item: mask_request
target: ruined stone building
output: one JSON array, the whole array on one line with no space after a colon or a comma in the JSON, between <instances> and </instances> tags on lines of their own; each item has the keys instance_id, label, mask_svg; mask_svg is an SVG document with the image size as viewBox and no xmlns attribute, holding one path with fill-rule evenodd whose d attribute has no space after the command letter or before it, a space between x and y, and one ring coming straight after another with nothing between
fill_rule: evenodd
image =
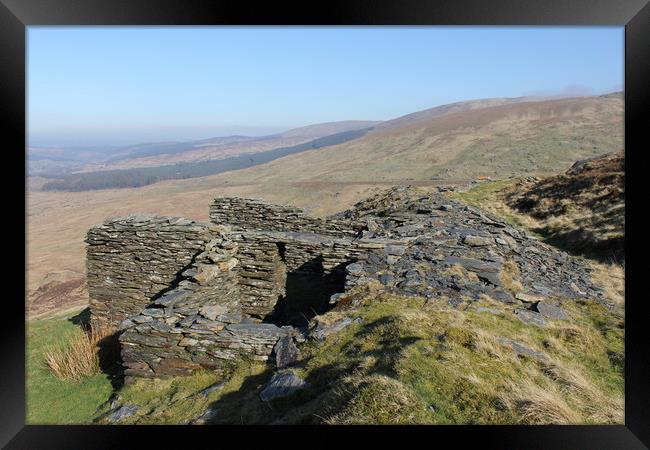
<instances>
[{"instance_id":1,"label":"ruined stone building","mask_svg":"<svg viewBox=\"0 0 650 450\"><path fill-rule=\"evenodd\" d=\"M414 189L398 187L361 202L352 209L326 219L310 217L299 209L243 198L216 198L210 207L210 224L176 217L138 216L111 219L89 230L87 237L87 275L92 322L108 324L119 330L122 360L127 382L135 377L161 377L187 374L199 368L222 369L242 357L264 360L273 357L274 344L285 335L299 342L307 338L310 319L329 310L354 287L373 282L398 293L456 305L486 295L505 303L519 304L518 298L552 298L556 296L602 298L603 294L589 279L589 268L579 260L551 248L489 214L454 201L440 194L424 194ZM516 292L502 280L505 263L516 265L522 291ZM531 307L517 309L520 320L543 323L538 301ZM473 276L461 277L452 268L457 266Z\"/></svg>"}]
</instances>

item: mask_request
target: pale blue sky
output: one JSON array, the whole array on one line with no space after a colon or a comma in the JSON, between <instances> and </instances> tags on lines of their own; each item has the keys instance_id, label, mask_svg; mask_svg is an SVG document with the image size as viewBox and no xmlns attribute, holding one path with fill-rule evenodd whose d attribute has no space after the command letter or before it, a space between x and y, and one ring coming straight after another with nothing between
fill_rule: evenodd
<instances>
[{"instance_id":1,"label":"pale blue sky","mask_svg":"<svg viewBox=\"0 0 650 450\"><path fill-rule=\"evenodd\" d=\"M260 135L314 123L354 119L383 120L446 103L477 98L567 94L572 95L599 94L623 89L624 68L624 28L618 27L172 27L28 27L28 127L31 145L116 144L174 139L195 139L228 134Z\"/></svg>"}]
</instances>

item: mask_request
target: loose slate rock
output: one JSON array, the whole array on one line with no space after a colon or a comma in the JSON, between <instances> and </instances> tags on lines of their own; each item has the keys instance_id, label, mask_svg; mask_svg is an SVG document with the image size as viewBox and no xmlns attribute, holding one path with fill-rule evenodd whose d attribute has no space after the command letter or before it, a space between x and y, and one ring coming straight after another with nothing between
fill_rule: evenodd
<instances>
[{"instance_id":1,"label":"loose slate rock","mask_svg":"<svg viewBox=\"0 0 650 450\"><path fill-rule=\"evenodd\" d=\"M538 313L539 313L546 318L562 320L566 320L567 316L563 309L557 306L552 305L544 302L539 302L535 307Z\"/></svg>"},{"instance_id":2,"label":"loose slate rock","mask_svg":"<svg viewBox=\"0 0 650 450\"><path fill-rule=\"evenodd\" d=\"M501 301L501 302L509 304L515 303L515 301L511 294L505 291L501 290L494 290L493 292L488 295L495 300Z\"/></svg>"},{"instance_id":3,"label":"loose slate rock","mask_svg":"<svg viewBox=\"0 0 650 450\"><path fill-rule=\"evenodd\" d=\"M512 348L518 356L524 356L532 358L541 361L545 361L548 359L546 355L540 352L534 350L516 341L505 338L499 338L498 341L502 344L506 345Z\"/></svg>"},{"instance_id":4,"label":"loose slate rock","mask_svg":"<svg viewBox=\"0 0 650 450\"><path fill-rule=\"evenodd\" d=\"M532 325L540 327L546 327L546 322L543 317L540 313L528 310L515 310L515 315L523 322L529 325Z\"/></svg>"},{"instance_id":5,"label":"loose slate rock","mask_svg":"<svg viewBox=\"0 0 650 450\"><path fill-rule=\"evenodd\" d=\"M353 319L349 317L346 317L330 325L324 325L319 323L310 333L310 337L318 341L322 341L326 339L330 335L338 332L346 328L350 325L354 323L361 323L361 318Z\"/></svg>"},{"instance_id":6,"label":"loose slate rock","mask_svg":"<svg viewBox=\"0 0 650 450\"><path fill-rule=\"evenodd\" d=\"M300 354L299 350L293 341L293 339L289 334L280 338L274 347L276 366L279 368L284 368L291 365L297 361Z\"/></svg>"},{"instance_id":7,"label":"loose slate rock","mask_svg":"<svg viewBox=\"0 0 650 450\"><path fill-rule=\"evenodd\" d=\"M118 422L137 413L138 407L134 405L123 405L110 413L104 418L110 422Z\"/></svg>"},{"instance_id":8,"label":"loose slate rock","mask_svg":"<svg viewBox=\"0 0 650 450\"><path fill-rule=\"evenodd\" d=\"M498 315L504 316L504 311L494 308L482 307L478 307L476 311L482 313L482 312Z\"/></svg>"},{"instance_id":9,"label":"loose slate rock","mask_svg":"<svg viewBox=\"0 0 650 450\"><path fill-rule=\"evenodd\" d=\"M226 385L226 381L223 381L216 383L200 391L200 395L206 397L210 395L213 392L220 390Z\"/></svg>"},{"instance_id":10,"label":"loose slate rock","mask_svg":"<svg viewBox=\"0 0 650 450\"><path fill-rule=\"evenodd\" d=\"M195 425L203 425L210 422L217 414L217 409L213 408L209 408L209 409L196 419L194 421L190 422L190 424Z\"/></svg>"},{"instance_id":11,"label":"loose slate rock","mask_svg":"<svg viewBox=\"0 0 650 450\"><path fill-rule=\"evenodd\" d=\"M494 239L492 238L483 237L479 236L468 235L464 237L463 242L468 245L473 246L486 246L491 245L494 243Z\"/></svg>"},{"instance_id":12,"label":"loose slate rock","mask_svg":"<svg viewBox=\"0 0 650 450\"><path fill-rule=\"evenodd\" d=\"M261 400L267 402L292 395L298 391L309 386L303 379L299 377L291 370L283 370L275 373L272 377L270 381L263 390L259 394Z\"/></svg>"},{"instance_id":13,"label":"loose slate rock","mask_svg":"<svg viewBox=\"0 0 650 450\"><path fill-rule=\"evenodd\" d=\"M517 293L516 295L516 299L526 303L533 303L541 301L544 298L539 296L531 294L523 293Z\"/></svg>"}]
</instances>

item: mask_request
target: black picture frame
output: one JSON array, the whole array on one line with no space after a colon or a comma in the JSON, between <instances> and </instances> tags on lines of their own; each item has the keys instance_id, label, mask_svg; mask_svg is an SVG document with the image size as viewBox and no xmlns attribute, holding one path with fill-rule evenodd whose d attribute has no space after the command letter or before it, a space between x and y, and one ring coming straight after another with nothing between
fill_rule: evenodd
<instances>
[{"instance_id":1,"label":"black picture frame","mask_svg":"<svg viewBox=\"0 0 650 450\"><path fill-rule=\"evenodd\" d=\"M645 0L510 0L400 1L354 0L296 4L292 3L188 0L0 0L0 115L4 126L5 157L12 160L3 181L16 204L3 223L12 227L4 234L17 243L19 235L27 236L19 211L26 212L25 197L18 187L25 186L25 73L26 27L36 25L440 25L610 25L625 26L625 141L627 165L626 188L628 202L639 203L644 196L629 188L643 167L640 158L645 147L634 148L634 143L640 142L647 127L642 117L649 104L648 87L650 76L650 7ZM383 440L388 434L408 442L413 439L436 446L446 441L456 446L473 443L481 448L500 448L633 449L650 447L650 368L644 296L634 296L640 280L634 269L626 271L626 308L625 371L625 426L475 426L385 427L253 427L241 430L236 427L124 426L47 426L25 425L25 305L17 299L26 295L26 285L15 265L4 291L2 338L2 361L0 365L0 443L8 448L134 448L136 438L170 444L179 439L187 447L200 445L198 438L212 445L225 445L227 436L236 439L229 445L282 444L312 445L315 435L324 435L318 442L348 443L352 433ZM630 235L643 236L630 217L631 208L627 208L625 258L634 260L641 250L630 246Z\"/></svg>"}]
</instances>

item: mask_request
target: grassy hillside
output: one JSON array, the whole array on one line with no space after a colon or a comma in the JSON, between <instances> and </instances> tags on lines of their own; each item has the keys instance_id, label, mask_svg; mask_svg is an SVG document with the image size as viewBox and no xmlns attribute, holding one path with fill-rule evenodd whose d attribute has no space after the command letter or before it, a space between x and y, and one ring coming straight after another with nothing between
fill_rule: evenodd
<instances>
[{"instance_id":1,"label":"grassy hillside","mask_svg":"<svg viewBox=\"0 0 650 450\"><path fill-rule=\"evenodd\" d=\"M412 113L393 119L382 122L376 126L376 130L385 130L398 128L424 122L440 116L472 110L517 103L549 100L549 98L543 97L518 97L516 98L495 98L471 100L458 102L439 106Z\"/></svg>"},{"instance_id":2,"label":"grassy hillside","mask_svg":"<svg viewBox=\"0 0 650 450\"><path fill-rule=\"evenodd\" d=\"M271 364L244 361L223 377L207 372L165 380L141 380L119 391L119 404L127 406L136 412L121 423L156 424L189 423L200 417L208 424L581 424L623 423L623 317L614 315L594 302L567 303L572 322L557 322L544 329L524 325L509 312L506 305L486 299L460 311L439 303L378 293L367 289L358 293L362 305L351 310L330 312L319 320L333 322L346 315L362 320L320 343L310 342L301 345L301 357L294 372L309 383L309 387L287 398L264 404L258 395L275 370ZM220 387L206 393L200 392L215 384ZM108 405L98 415L109 411Z\"/></svg>"},{"instance_id":3,"label":"grassy hillside","mask_svg":"<svg viewBox=\"0 0 650 450\"><path fill-rule=\"evenodd\" d=\"M280 159L264 165L234 173L232 181L266 182L276 180L302 181L320 179L335 181L426 180L434 178L461 179L479 176L505 177L509 175L536 172L554 172L565 170L576 160L609 152L623 147L623 102L616 98L589 97L504 105L449 114L395 129L376 130L361 139L328 148L326 152L308 152Z\"/></svg>"},{"instance_id":4,"label":"grassy hillside","mask_svg":"<svg viewBox=\"0 0 650 450\"><path fill-rule=\"evenodd\" d=\"M589 256L607 260L624 261L625 211L625 156L623 151L577 162L565 173L533 182L522 181L505 192L506 201L510 206L538 222L537 230L558 245Z\"/></svg>"},{"instance_id":5,"label":"grassy hillside","mask_svg":"<svg viewBox=\"0 0 650 450\"><path fill-rule=\"evenodd\" d=\"M57 379L46 366L44 356L49 349L64 345L76 334L81 332L79 326L72 323L72 318L78 316L78 311L47 319L27 321L26 352L27 365L26 394L27 424L70 424L89 423L98 407L107 400L112 391L111 383L105 374L101 373L82 382L64 381Z\"/></svg>"},{"instance_id":6,"label":"grassy hillside","mask_svg":"<svg viewBox=\"0 0 650 450\"><path fill-rule=\"evenodd\" d=\"M120 423L157 424L185 424L203 416L203 422L221 424L291 424L295 423L356 424L468 424L623 423L623 345L624 325L622 313L609 311L595 302L563 302L571 322L558 321L545 328L526 326L511 314L507 305L486 298L460 310L420 298L408 298L377 292L370 285L356 293L358 304L355 308L330 312L318 319L327 324L348 315L362 320L320 342L301 344L301 356L295 371L309 383L309 388L285 399L266 404L259 400L259 393L274 371L272 364L244 360L223 376L207 371L164 380L140 380L132 385L114 389L104 373L81 382L61 381L54 377L42 361L46 349L64 344L81 331L72 321L78 312L28 323L27 423L33 424L93 423L111 409L109 398L136 411ZM201 391L216 384L221 388L206 392Z\"/></svg>"},{"instance_id":7,"label":"grassy hillside","mask_svg":"<svg viewBox=\"0 0 650 450\"><path fill-rule=\"evenodd\" d=\"M362 129L343 132L315 139L305 143L288 147L277 148L272 150L208 161L183 163L162 166L77 173L74 173L44 184L41 189L46 191L51 190L76 192L81 191L104 189L132 187L138 187L169 179L182 179L200 177L236 170L261 164L289 155L309 150L319 149L356 139L367 133L368 129Z\"/></svg>"},{"instance_id":8,"label":"grassy hillside","mask_svg":"<svg viewBox=\"0 0 650 450\"><path fill-rule=\"evenodd\" d=\"M590 159L579 161L564 173L543 178L521 177L482 183L464 192L459 192L451 195L468 203L491 211L506 218L515 225L526 228L541 239L570 253L601 261L615 266L624 265L625 253L624 245L625 227L625 152L615 152Z\"/></svg>"}]
</instances>

